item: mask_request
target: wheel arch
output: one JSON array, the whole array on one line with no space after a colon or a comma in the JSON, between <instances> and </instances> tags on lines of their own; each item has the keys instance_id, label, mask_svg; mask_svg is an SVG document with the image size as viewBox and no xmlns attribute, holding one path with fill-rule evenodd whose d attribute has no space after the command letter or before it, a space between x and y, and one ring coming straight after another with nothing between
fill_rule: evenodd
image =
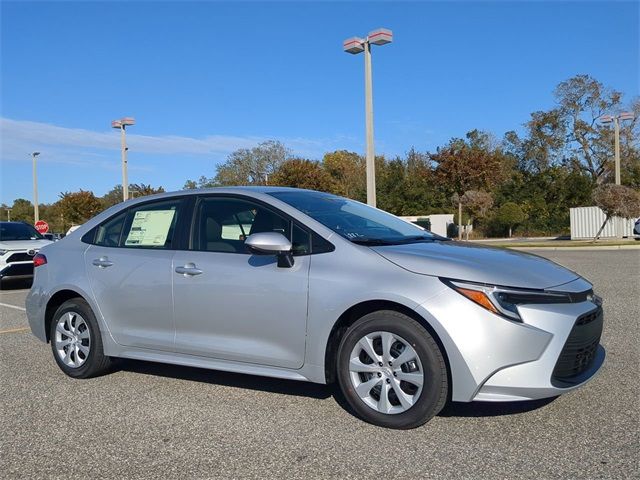
<instances>
[{"instance_id":1,"label":"wheel arch","mask_svg":"<svg viewBox=\"0 0 640 480\"><path fill-rule=\"evenodd\" d=\"M46 339L47 343L50 342L50 330L53 317L58 308L65 302L74 298L80 298L88 303L87 298L77 291L70 289L63 289L58 291L48 300L45 311L45 316L44 320Z\"/></svg>"},{"instance_id":2,"label":"wheel arch","mask_svg":"<svg viewBox=\"0 0 640 480\"><path fill-rule=\"evenodd\" d=\"M384 310L392 310L406 315L419 323L427 330L439 347L445 361L447 369L447 375L450 387L449 390L449 397L453 391L452 384L451 366L446 348L435 330L424 317L414 310L402 304L393 301L385 300L367 300L352 306L343 313L342 313L333 326L328 338L325 350L325 379L328 384L335 383L337 352L340 340L348 328L365 315L374 312Z\"/></svg>"}]
</instances>

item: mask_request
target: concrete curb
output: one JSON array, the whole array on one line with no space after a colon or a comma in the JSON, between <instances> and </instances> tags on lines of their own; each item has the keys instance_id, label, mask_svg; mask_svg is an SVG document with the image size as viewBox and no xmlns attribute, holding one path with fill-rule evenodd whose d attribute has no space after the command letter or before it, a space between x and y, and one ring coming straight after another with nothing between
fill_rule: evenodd
<instances>
[{"instance_id":1,"label":"concrete curb","mask_svg":"<svg viewBox=\"0 0 640 480\"><path fill-rule=\"evenodd\" d=\"M528 247L524 246L512 247L507 246L506 248L520 250L538 250L542 251L549 250L553 251L560 250L565 251L569 250L578 251L599 251L606 250L604 251L623 250L640 250L640 245L616 245L614 246L588 246L564 247L560 246L556 247Z\"/></svg>"}]
</instances>

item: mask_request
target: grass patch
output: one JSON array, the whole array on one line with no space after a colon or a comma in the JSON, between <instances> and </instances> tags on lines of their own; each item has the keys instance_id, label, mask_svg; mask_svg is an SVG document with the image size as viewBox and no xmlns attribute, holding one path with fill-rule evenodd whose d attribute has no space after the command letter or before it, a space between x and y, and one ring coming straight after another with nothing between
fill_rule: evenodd
<instances>
[{"instance_id":1,"label":"grass patch","mask_svg":"<svg viewBox=\"0 0 640 480\"><path fill-rule=\"evenodd\" d=\"M613 239L615 240L600 240L594 243L592 240L559 240L537 241L527 242L515 241L511 242L489 241L477 241L473 243L499 247L516 247L520 248L529 247L545 247L549 248L562 247L595 247L618 246L640 246L640 242L632 239L628 240Z\"/></svg>"}]
</instances>

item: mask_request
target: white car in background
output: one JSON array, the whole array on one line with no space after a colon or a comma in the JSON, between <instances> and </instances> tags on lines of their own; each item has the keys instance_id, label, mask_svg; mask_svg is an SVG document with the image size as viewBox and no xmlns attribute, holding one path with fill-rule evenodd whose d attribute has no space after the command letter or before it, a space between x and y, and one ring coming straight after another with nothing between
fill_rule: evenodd
<instances>
[{"instance_id":1,"label":"white car in background","mask_svg":"<svg viewBox=\"0 0 640 480\"><path fill-rule=\"evenodd\" d=\"M80 228L81 225L72 225L67 232L66 235L68 235L70 234L79 228Z\"/></svg>"},{"instance_id":2,"label":"white car in background","mask_svg":"<svg viewBox=\"0 0 640 480\"><path fill-rule=\"evenodd\" d=\"M34 265L33 261L35 256L41 248L54 242L45 239L42 235L37 232L33 226L24 222L3 222L0 222L0 281L6 278L19 279L31 278L33 274Z\"/></svg>"}]
</instances>

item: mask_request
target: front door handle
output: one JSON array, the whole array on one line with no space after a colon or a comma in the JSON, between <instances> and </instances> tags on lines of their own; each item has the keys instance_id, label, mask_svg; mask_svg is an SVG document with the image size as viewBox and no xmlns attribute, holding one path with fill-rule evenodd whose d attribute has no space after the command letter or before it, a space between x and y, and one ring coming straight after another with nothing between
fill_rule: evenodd
<instances>
[{"instance_id":1,"label":"front door handle","mask_svg":"<svg viewBox=\"0 0 640 480\"><path fill-rule=\"evenodd\" d=\"M100 268L104 268L109 267L113 265L113 262L109 261L107 257L106 256L102 256L102 257L93 260L92 263L93 265L98 267Z\"/></svg>"},{"instance_id":2,"label":"front door handle","mask_svg":"<svg viewBox=\"0 0 640 480\"><path fill-rule=\"evenodd\" d=\"M189 276L193 276L202 274L204 272L200 269L198 269L194 263L188 263L183 266L179 266L174 269L176 273L184 275L185 277Z\"/></svg>"}]
</instances>

